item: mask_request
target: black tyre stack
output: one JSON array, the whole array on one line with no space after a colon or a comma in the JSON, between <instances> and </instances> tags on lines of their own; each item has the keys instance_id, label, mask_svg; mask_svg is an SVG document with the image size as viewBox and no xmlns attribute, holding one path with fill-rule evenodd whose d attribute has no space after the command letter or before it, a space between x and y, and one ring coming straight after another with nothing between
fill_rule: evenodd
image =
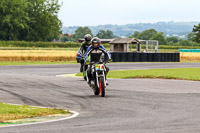
<instances>
[{"instance_id":1,"label":"black tyre stack","mask_svg":"<svg viewBox=\"0 0 200 133\"><path fill-rule=\"evenodd\" d=\"M180 62L180 53L141 53L125 52L113 52L111 53L111 57L113 61L114 62Z\"/></svg>"}]
</instances>

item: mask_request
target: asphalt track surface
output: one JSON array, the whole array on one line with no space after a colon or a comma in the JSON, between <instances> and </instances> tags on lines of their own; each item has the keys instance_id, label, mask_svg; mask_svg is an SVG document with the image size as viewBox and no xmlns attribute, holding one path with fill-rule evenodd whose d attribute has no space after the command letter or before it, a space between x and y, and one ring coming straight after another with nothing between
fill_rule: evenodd
<instances>
[{"instance_id":1,"label":"asphalt track surface","mask_svg":"<svg viewBox=\"0 0 200 133\"><path fill-rule=\"evenodd\" d=\"M39 106L60 108L74 110L81 114L77 117L72 119L55 122L14 127L6 127L0 128L0 133L142 133L150 133L148 132L157 133L165 132L163 133L187 133L200 132L200 82L192 81L173 80L153 79L109 79L109 85L106 90L106 97L94 96L92 91L87 84L82 78L62 77L56 77L56 75L76 73L79 72L79 64L72 64L70 65L45 65L23 66L0 66L0 102L19 104L26 104L34 106ZM129 63L123 64L113 63L109 64L110 70L129 69L146 69L196 67L200 67L200 63Z\"/></svg>"}]
</instances>

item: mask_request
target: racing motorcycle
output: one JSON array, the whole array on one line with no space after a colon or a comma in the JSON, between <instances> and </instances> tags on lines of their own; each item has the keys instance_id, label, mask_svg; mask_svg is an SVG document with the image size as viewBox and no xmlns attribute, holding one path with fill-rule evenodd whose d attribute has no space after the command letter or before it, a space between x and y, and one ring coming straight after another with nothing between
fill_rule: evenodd
<instances>
[{"instance_id":1,"label":"racing motorcycle","mask_svg":"<svg viewBox=\"0 0 200 133\"><path fill-rule=\"evenodd\" d=\"M106 82L106 69L105 64L108 62L104 62L101 60L98 62L94 63L90 63L91 71L90 76L91 80L90 83L91 82L90 86L93 90L94 91L94 95L99 95L99 94L103 97L105 96ZM86 75L87 81L88 83L89 81L88 76L86 71Z\"/></svg>"}]
</instances>

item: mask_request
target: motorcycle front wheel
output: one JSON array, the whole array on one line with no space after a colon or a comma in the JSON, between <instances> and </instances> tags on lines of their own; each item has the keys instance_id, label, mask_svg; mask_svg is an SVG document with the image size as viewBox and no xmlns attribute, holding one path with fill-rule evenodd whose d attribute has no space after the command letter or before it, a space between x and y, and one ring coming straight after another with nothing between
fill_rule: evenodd
<instances>
[{"instance_id":1,"label":"motorcycle front wheel","mask_svg":"<svg viewBox=\"0 0 200 133\"><path fill-rule=\"evenodd\" d=\"M94 90L94 95L99 95L100 93L99 89L97 88L95 89Z\"/></svg>"},{"instance_id":2,"label":"motorcycle front wheel","mask_svg":"<svg viewBox=\"0 0 200 133\"><path fill-rule=\"evenodd\" d=\"M105 95L105 86L104 77L102 75L99 79L99 86L100 94L103 98Z\"/></svg>"}]
</instances>

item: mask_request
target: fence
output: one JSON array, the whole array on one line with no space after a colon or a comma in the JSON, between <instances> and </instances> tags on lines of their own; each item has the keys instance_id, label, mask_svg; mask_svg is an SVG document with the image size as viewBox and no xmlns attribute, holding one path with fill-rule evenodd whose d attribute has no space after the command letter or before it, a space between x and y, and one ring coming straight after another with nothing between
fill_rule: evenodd
<instances>
[{"instance_id":1,"label":"fence","mask_svg":"<svg viewBox=\"0 0 200 133\"><path fill-rule=\"evenodd\" d=\"M140 53L124 52L112 52L111 55L113 62L180 62L180 53Z\"/></svg>"}]
</instances>

